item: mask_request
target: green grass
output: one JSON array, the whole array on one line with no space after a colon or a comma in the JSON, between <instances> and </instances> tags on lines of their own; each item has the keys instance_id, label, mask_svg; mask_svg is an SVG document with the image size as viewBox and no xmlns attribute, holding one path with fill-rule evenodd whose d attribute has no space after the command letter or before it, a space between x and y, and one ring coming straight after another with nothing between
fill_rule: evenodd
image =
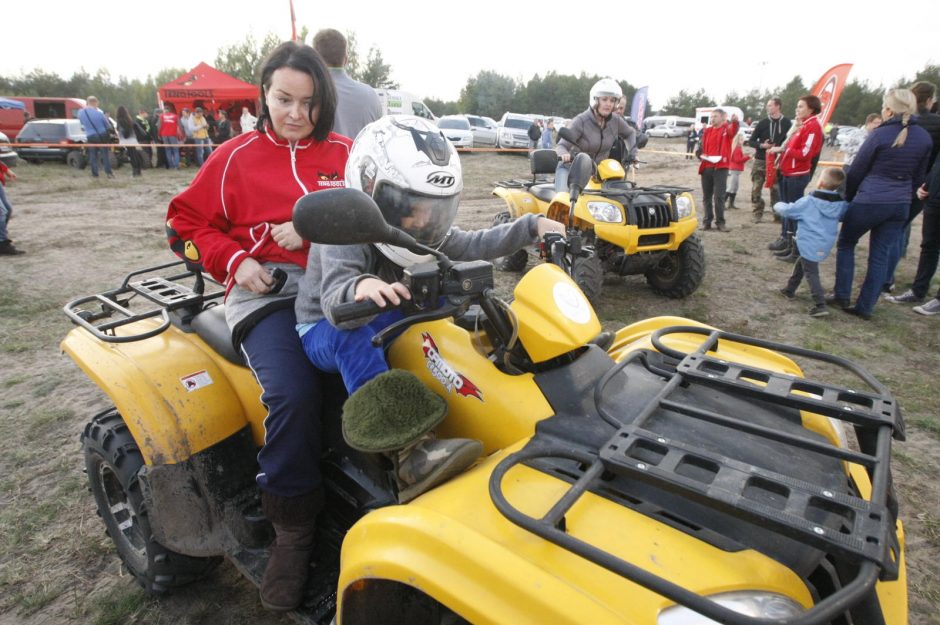
<instances>
[{"instance_id":1,"label":"green grass","mask_svg":"<svg viewBox=\"0 0 940 625\"><path fill-rule=\"evenodd\" d=\"M94 625L124 625L135 621L142 613L146 612L153 601L142 589L130 587L112 588L106 595L94 599L94 608L90 623Z\"/></svg>"}]
</instances>

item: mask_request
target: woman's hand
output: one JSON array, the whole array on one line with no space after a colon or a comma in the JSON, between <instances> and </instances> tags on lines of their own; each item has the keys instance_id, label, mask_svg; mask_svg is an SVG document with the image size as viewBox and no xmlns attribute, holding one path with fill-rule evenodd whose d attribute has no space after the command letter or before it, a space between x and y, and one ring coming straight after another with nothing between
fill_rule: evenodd
<instances>
[{"instance_id":1,"label":"woman's hand","mask_svg":"<svg viewBox=\"0 0 940 625\"><path fill-rule=\"evenodd\" d=\"M563 163L569 163L571 160L571 155L566 153L567 154L562 154L559 156L559 160Z\"/></svg>"},{"instance_id":2,"label":"woman's hand","mask_svg":"<svg viewBox=\"0 0 940 625\"><path fill-rule=\"evenodd\" d=\"M394 306L400 305L402 299L407 300L411 299L410 291L404 285L399 282L389 284L379 279L370 277L362 280L356 285L355 296L355 301L363 301L369 298L380 307L385 307L389 302Z\"/></svg>"},{"instance_id":3,"label":"woman's hand","mask_svg":"<svg viewBox=\"0 0 940 625\"><path fill-rule=\"evenodd\" d=\"M541 239L547 232L555 232L564 235L566 234L566 229L564 224L547 218L538 218L537 223L538 237Z\"/></svg>"},{"instance_id":4,"label":"woman's hand","mask_svg":"<svg viewBox=\"0 0 940 625\"><path fill-rule=\"evenodd\" d=\"M917 197L922 201L928 199L929 193L926 184L922 184L917 190L916 193Z\"/></svg>"},{"instance_id":5,"label":"woman's hand","mask_svg":"<svg viewBox=\"0 0 940 625\"><path fill-rule=\"evenodd\" d=\"M234 278L236 283L241 287L252 292L261 294L269 292L274 283L274 279L260 263L253 258L249 257L240 264L236 270Z\"/></svg>"},{"instance_id":6,"label":"woman's hand","mask_svg":"<svg viewBox=\"0 0 940 625\"><path fill-rule=\"evenodd\" d=\"M291 251L295 251L301 249L303 245L303 240L296 232L291 221L274 225L271 230L272 236L277 244L284 249Z\"/></svg>"}]
</instances>

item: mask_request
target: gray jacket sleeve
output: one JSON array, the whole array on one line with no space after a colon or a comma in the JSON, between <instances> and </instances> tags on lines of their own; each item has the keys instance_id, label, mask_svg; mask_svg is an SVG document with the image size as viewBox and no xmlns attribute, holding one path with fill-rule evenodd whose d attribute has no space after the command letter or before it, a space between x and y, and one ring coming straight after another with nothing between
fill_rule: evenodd
<instances>
[{"instance_id":1,"label":"gray jacket sleeve","mask_svg":"<svg viewBox=\"0 0 940 625\"><path fill-rule=\"evenodd\" d=\"M453 227L439 249L453 260L488 260L507 255L534 243L538 237L537 222L541 215L527 214L512 222L498 225L494 227L470 232Z\"/></svg>"},{"instance_id":2,"label":"gray jacket sleeve","mask_svg":"<svg viewBox=\"0 0 940 625\"><path fill-rule=\"evenodd\" d=\"M331 324L341 329L353 329L368 324L374 317L356 319L340 324L336 323L334 316L335 307L341 304L355 301L355 288L362 279L369 277L377 277L367 272L373 264L373 248L368 245L320 245L319 263L322 269L321 292L321 304L324 315Z\"/></svg>"},{"instance_id":3,"label":"gray jacket sleeve","mask_svg":"<svg viewBox=\"0 0 940 625\"><path fill-rule=\"evenodd\" d=\"M577 154L582 151L577 144L573 144L565 139L560 138L555 147L556 152L560 157L568 153L573 157ZM577 116L566 126L574 136L576 141L580 140L584 133L584 121L581 116Z\"/></svg>"}]
</instances>

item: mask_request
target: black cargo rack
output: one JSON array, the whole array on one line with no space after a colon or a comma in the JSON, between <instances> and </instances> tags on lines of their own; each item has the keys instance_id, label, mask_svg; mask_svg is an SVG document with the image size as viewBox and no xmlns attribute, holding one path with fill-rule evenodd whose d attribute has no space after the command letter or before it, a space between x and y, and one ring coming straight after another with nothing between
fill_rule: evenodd
<instances>
[{"instance_id":1,"label":"black cargo rack","mask_svg":"<svg viewBox=\"0 0 940 625\"><path fill-rule=\"evenodd\" d=\"M740 625L770 624L822 625L869 597L877 580L897 580L899 553L889 462L892 437L904 440L904 427L900 409L890 393L871 375L853 362L828 354L697 326L672 326L652 333L651 342L659 352L681 361L660 390L629 424L620 422L602 406L604 386L630 364L646 355L639 350L610 369L594 386L594 401L599 415L609 426L613 436L597 450L536 435L526 447L499 462L490 479L489 491L496 508L513 523L612 572L721 623ZM813 547L855 567L855 577L795 619L769 620L743 615L566 533L566 513L584 493L598 486L602 476L612 474L642 481ZM835 492L786 475L745 464L693 444L675 441L644 427L652 414L661 408L691 419L697 419L864 467L872 479L871 499ZM860 452L793 435L668 398L677 387L697 384L720 388L779 406L813 412L854 425ZM584 471L541 519L525 514L509 503L502 491L502 481L509 469L523 463L533 469L548 458L578 462ZM771 350L839 367L859 377L872 391L858 391L718 359L710 355L722 340ZM664 345L662 337L677 333L705 335L697 351L686 354ZM818 523L813 510L837 514L844 526L835 530ZM775 494L776 506L752 495L754 488ZM687 462L698 468L695 478L677 469ZM636 446L656 453L631 454Z\"/></svg>"},{"instance_id":2,"label":"black cargo rack","mask_svg":"<svg viewBox=\"0 0 940 625\"><path fill-rule=\"evenodd\" d=\"M101 293L75 299L64 305L63 310L73 323L80 326L102 341L112 343L121 343L139 341L158 335L172 324L171 313L182 310L198 312L208 303L219 298L225 293L220 290L205 295L205 280L200 272L188 270L166 277L157 276L134 280L136 278L172 268L179 268L185 265L185 261L177 261L135 271L126 275L120 287ZM160 317L159 326L145 332L122 336L114 334L116 329L147 319ZM141 312L134 312L127 307L135 296L141 296L157 306ZM194 279L192 288L179 281ZM100 320L116 317L116 319L102 323L95 323Z\"/></svg>"}]
</instances>

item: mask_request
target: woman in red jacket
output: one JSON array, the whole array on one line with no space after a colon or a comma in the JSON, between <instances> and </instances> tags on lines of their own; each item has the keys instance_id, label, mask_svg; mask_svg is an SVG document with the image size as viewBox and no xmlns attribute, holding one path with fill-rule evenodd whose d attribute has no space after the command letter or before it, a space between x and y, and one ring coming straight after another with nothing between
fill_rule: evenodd
<instances>
[{"instance_id":1,"label":"woman in red jacket","mask_svg":"<svg viewBox=\"0 0 940 625\"><path fill-rule=\"evenodd\" d=\"M235 346L239 347L262 389L262 401L267 409L264 444L259 454L256 481L261 490L263 512L275 527L276 539L261 584L261 600L267 609L289 611L301 603L312 551L316 516L323 504L323 487L319 467L321 430L320 422L321 402L320 375L307 358L295 329L294 301L299 279L305 270L309 246L294 231L291 220L294 203L310 191L345 186L344 173L351 140L332 132L337 97L328 69L312 47L287 41L274 50L264 63L261 74L262 105L258 128L227 141L211 154L188 188L171 201L166 219L173 249L227 285L225 312ZM274 273L286 273L286 282L277 290Z\"/></svg>"},{"instance_id":2,"label":"woman in red jacket","mask_svg":"<svg viewBox=\"0 0 940 625\"><path fill-rule=\"evenodd\" d=\"M816 160L821 151L823 143L823 132L817 117L821 110L821 101L816 95L805 95L799 99L795 112L794 131L783 146L772 148L771 152L777 154L782 153L778 165L781 173L780 186L780 200L790 204L801 198L812 176ZM788 247L777 256L783 260L794 261L799 257L793 242L798 222L783 218L781 234L788 240Z\"/></svg>"}]
</instances>

